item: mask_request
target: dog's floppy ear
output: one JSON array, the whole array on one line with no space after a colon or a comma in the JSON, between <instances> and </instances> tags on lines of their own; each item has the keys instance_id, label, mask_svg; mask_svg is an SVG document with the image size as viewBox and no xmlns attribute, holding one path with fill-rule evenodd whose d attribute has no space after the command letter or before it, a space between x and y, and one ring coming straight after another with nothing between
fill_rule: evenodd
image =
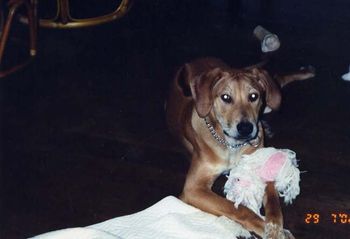
<instances>
[{"instance_id":1,"label":"dog's floppy ear","mask_svg":"<svg viewBox=\"0 0 350 239\"><path fill-rule=\"evenodd\" d=\"M257 68L253 68L251 71L257 78L258 83L262 86L265 91L266 105L273 110L277 110L279 107L281 103L281 93L280 88L278 85L270 76L265 70Z\"/></svg>"},{"instance_id":2,"label":"dog's floppy ear","mask_svg":"<svg viewBox=\"0 0 350 239\"><path fill-rule=\"evenodd\" d=\"M213 105L213 94L212 90L214 86L222 76L222 70L219 68L215 68L211 70L200 73L202 74L195 75L191 74L191 66L188 64L186 64L187 71L189 74L188 76L193 78L190 81L190 87L193 99L194 99L196 111L201 118L206 117L209 113Z\"/></svg>"}]
</instances>

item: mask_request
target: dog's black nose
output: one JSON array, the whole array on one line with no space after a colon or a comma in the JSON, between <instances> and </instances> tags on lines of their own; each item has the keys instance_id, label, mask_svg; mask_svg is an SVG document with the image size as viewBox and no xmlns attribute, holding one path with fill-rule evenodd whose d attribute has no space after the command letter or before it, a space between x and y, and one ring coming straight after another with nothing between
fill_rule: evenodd
<instances>
[{"instance_id":1,"label":"dog's black nose","mask_svg":"<svg viewBox=\"0 0 350 239\"><path fill-rule=\"evenodd\" d=\"M241 122L237 125L237 129L240 136L242 137L246 137L250 136L251 132L252 134L253 128L253 124L249 122L243 122L245 121Z\"/></svg>"}]
</instances>

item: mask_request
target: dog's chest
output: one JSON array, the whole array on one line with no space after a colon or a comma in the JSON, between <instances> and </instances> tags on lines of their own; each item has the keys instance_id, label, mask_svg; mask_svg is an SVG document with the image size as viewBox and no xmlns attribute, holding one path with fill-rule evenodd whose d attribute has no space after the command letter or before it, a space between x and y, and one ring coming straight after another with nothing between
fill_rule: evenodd
<instances>
[{"instance_id":1,"label":"dog's chest","mask_svg":"<svg viewBox=\"0 0 350 239\"><path fill-rule=\"evenodd\" d=\"M225 171L228 171L234 167L239 161L241 157L241 154L238 149L237 151L229 151L225 154L221 155L222 169L223 173Z\"/></svg>"},{"instance_id":2,"label":"dog's chest","mask_svg":"<svg viewBox=\"0 0 350 239\"><path fill-rule=\"evenodd\" d=\"M241 151L240 153L238 149L237 151L231 152L230 151L228 159L229 163L229 167L230 169L236 165L239 161L242 155L241 156Z\"/></svg>"}]
</instances>

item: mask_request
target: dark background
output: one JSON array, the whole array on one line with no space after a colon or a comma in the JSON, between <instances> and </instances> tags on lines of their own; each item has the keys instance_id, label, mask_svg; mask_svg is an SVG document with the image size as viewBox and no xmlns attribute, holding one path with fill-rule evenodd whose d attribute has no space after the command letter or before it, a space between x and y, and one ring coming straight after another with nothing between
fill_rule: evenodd
<instances>
[{"instance_id":1,"label":"dark background","mask_svg":"<svg viewBox=\"0 0 350 239\"><path fill-rule=\"evenodd\" d=\"M304 65L314 65L318 75L310 80L292 84L283 89L283 104L280 111L266 116L274 135L266 144L279 148L288 148L297 152L302 172L301 193L292 205L284 207L285 225L298 238L350 238L350 224L333 223L331 213L350 213L349 175L350 163L350 111L349 107L350 83L341 80L341 75L347 72L350 61L350 2L346 0L322 1L317 0L301 1L247 0L242 2L230 0L156 1L144 0L135 2L129 14L121 20L100 26L70 30L39 29L37 58L24 69L0 80L1 120L1 187L0 238L23 238L62 228L84 226L141 210L155 203L167 195L178 195L181 191L188 163L180 148L168 134L164 118L164 105L168 87L174 72L179 65L200 56L216 56L238 68L260 62L259 43L252 36L253 27L260 24L278 35L282 43L280 50L276 54L273 68L281 72L293 71ZM26 27L15 23L6 52L5 66L17 61L23 54L23 39L27 36ZM84 17L107 12L114 6L113 1L72 1L72 16ZM51 16L55 2L39 0L39 16ZM306 213L317 213L321 215L319 224L305 224Z\"/></svg>"}]
</instances>

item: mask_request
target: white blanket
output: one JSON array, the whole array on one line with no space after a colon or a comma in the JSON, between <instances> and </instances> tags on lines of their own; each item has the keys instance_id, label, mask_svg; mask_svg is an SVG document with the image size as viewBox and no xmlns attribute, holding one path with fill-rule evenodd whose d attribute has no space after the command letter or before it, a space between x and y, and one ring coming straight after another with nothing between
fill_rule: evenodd
<instances>
[{"instance_id":1,"label":"white blanket","mask_svg":"<svg viewBox=\"0 0 350 239\"><path fill-rule=\"evenodd\" d=\"M217 217L202 211L184 203L180 200L172 196L168 196L152 206L144 210L137 213L125 216L119 217L86 227L66 229L50 232L32 238L35 239L182 239L186 238L191 239L234 239L240 236L251 237L250 233L244 229L238 224L225 217Z\"/></svg>"}]
</instances>

